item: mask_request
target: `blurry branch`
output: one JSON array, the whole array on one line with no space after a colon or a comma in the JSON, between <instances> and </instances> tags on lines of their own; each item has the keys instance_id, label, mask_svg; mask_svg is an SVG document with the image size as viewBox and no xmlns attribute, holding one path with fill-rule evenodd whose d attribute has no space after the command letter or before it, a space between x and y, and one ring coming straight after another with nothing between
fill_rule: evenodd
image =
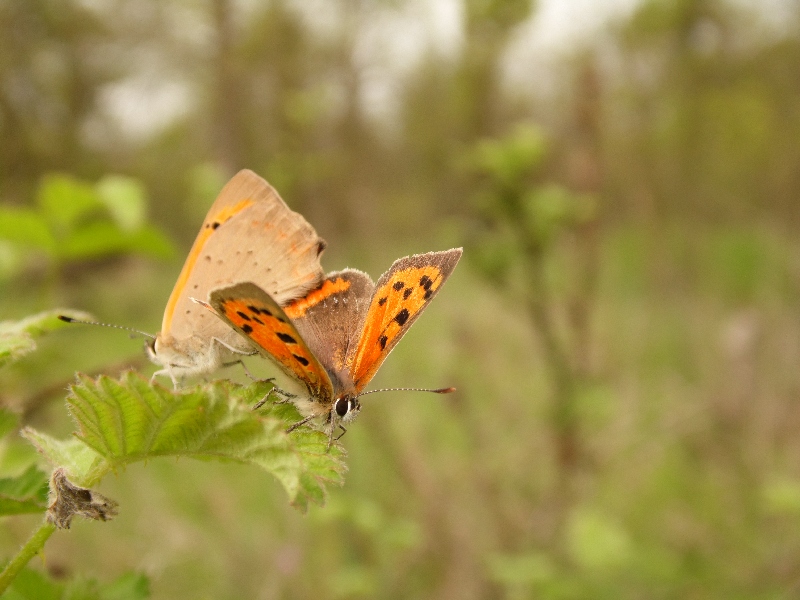
<instances>
[{"instance_id":1,"label":"blurry branch","mask_svg":"<svg viewBox=\"0 0 800 600\"><path fill-rule=\"evenodd\" d=\"M546 154L546 144L542 133L533 125L521 124L504 138L479 141L473 148L467 160L471 170L483 178L472 198L479 221L469 253L479 273L526 310L544 350L543 354L553 385L553 422L559 478L559 492L563 501L568 501L570 475L575 468L580 454L577 407L580 375L577 345L571 345L558 331L555 318L558 303L547 274L547 267L560 242L570 233L577 233L594 219L595 204L592 196L572 192L555 184L533 185L532 181Z\"/></svg>"},{"instance_id":2,"label":"blurry branch","mask_svg":"<svg viewBox=\"0 0 800 600\"><path fill-rule=\"evenodd\" d=\"M216 157L219 163L229 172L235 172L243 166L242 157L243 142L240 119L243 112L241 93L242 85L233 54L233 47L236 33L233 28L233 8L229 0L213 0L213 23L215 30L215 53L214 58L216 79L214 115L214 130Z\"/></svg>"}]
</instances>

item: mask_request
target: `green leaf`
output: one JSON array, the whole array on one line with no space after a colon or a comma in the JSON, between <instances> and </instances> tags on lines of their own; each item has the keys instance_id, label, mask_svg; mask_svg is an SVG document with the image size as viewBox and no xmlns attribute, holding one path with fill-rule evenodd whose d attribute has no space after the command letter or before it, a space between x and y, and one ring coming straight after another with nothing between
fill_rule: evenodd
<instances>
[{"instance_id":1,"label":"green leaf","mask_svg":"<svg viewBox=\"0 0 800 600\"><path fill-rule=\"evenodd\" d=\"M141 182L134 178L117 175L110 175L102 178L95 187L100 200L107 208L116 224L124 231L129 232L135 231L143 227L145 223L147 203L145 189Z\"/></svg>"},{"instance_id":2,"label":"green leaf","mask_svg":"<svg viewBox=\"0 0 800 600\"><path fill-rule=\"evenodd\" d=\"M47 505L48 489L48 475L32 465L23 473L17 477L0 478L0 515L6 515L43 512Z\"/></svg>"},{"instance_id":3,"label":"green leaf","mask_svg":"<svg viewBox=\"0 0 800 600\"><path fill-rule=\"evenodd\" d=\"M506 187L518 187L526 177L530 176L541 163L546 153L547 148L546 139L540 128L531 124L521 123L515 127L513 131L503 138L482 140L474 146L470 159L473 169L490 177L499 184Z\"/></svg>"},{"instance_id":4,"label":"green leaf","mask_svg":"<svg viewBox=\"0 0 800 600\"><path fill-rule=\"evenodd\" d=\"M83 226L72 232L63 242L59 249L62 256L69 260L82 260L123 253L129 249L125 234L116 224L106 221L94 221Z\"/></svg>"},{"instance_id":5,"label":"green leaf","mask_svg":"<svg viewBox=\"0 0 800 600\"><path fill-rule=\"evenodd\" d=\"M109 584L102 584L94 579L77 578L65 583L55 580L40 571L26 567L19 574L2 597L3 600L145 600L150 597L149 582L146 576L136 573L125 574Z\"/></svg>"},{"instance_id":6,"label":"green leaf","mask_svg":"<svg viewBox=\"0 0 800 600\"><path fill-rule=\"evenodd\" d=\"M86 487L90 487L92 483L99 481L109 470L107 462L96 452L77 439L57 440L30 427L26 427L21 431L22 436L31 442L37 450L54 466L67 468L70 480Z\"/></svg>"},{"instance_id":7,"label":"green leaf","mask_svg":"<svg viewBox=\"0 0 800 600\"><path fill-rule=\"evenodd\" d=\"M103 377L93 380L83 376L72 388L67 402L70 413L78 428L77 441L91 451L80 451L74 442L61 442L28 428L23 434L55 465L65 467L76 484L91 488L108 472L120 470L130 463L165 456L226 460L257 466L273 475L284 487L292 503L304 511L310 502L324 502L326 483L342 483L345 466L341 459L343 452L336 444L327 453L327 435L303 427L289 436L284 432L287 426L300 418L294 409L287 413L287 405L268 404L266 410L255 413L249 408L272 388L265 381L245 388L224 380L177 392L150 383L137 374L128 373L119 380Z\"/></svg>"},{"instance_id":8,"label":"green leaf","mask_svg":"<svg viewBox=\"0 0 800 600\"><path fill-rule=\"evenodd\" d=\"M126 251L133 252L161 259L169 258L176 252L171 241L160 231L154 227L146 226L127 236L126 241L127 246Z\"/></svg>"},{"instance_id":9,"label":"green leaf","mask_svg":"<svg viewBox=\"0 0 800 600\"><path fill-rule=\"evenodd\" d=\"M14 580L11 585L2 596L3 600L62 600L64 591L64 584L59 583L52 580L43 573L34 569L24 568L17 576Z\"/></svg>"},{"instance_id":10,"label":"green leaf","mask_svg":"<svg viewBox=\"0 0 800 600\"><path fill-rule=\"evenodd\" d=\"M68 325L58 318L59 314L82 320L92 320L91 315L80 311L64 310L51 310L34 315L20 321L6 321L0 322L0 368L8 363L18 360L25 355L33 351L36 347L34 338Z\"/></svg>"},{"instance_id":11,"label":"green leaf","mask_svg":"<svg viewBox=\"0 0 800 600\"><path fill-rule=\"evenodd\" d=\"M58 174L50 174L43 178L38 191L37 200L43 215L46 219L60 230L69 231L73 228L80 218L89 212L101 206L100 199L91 185L68 175Z\"/></svg>"},{"instance_id":12,"label":"green leaf","mask_svg":"<svg viewBox=\"0 0 800 600\"><path fill-rule=\"evenodd\" d=\"M0 207L0 239L4 239L17 244L42 250L52 255L56 253L57 243L45 219L39 214L31 210L13 207Z\"/></svg>"},{"instance_id":13,"label":"green leaf","mask_svg":"<svg viewBox=\"0 0 800 600\"><path fill-rule=\"evenodd\" d=\"M150 589L148 577L140 573L129 573L124 574L115 581L103 587L101 597L104 600L145 600L150 597Z\"/></svg>"},{"instance_id":14,"label":"green leaf","mask_svg":"<svg viewBox=\"0 0 800 600\"><path fill-rule=\"evenodd\" d=\"M577 194L562 186L555 184L548 184L532 190L524 195L523 200L527 228L542 241L546 243L554 237L559 230L590 222L595 216L595 201L592 196L584 194Z\"/></svg>"},{"instance_id":15,"label":"green leaf","mask_svg":"<svg viewBox=\"0 0 800 600\"><path fill-rule=\"evenodd\" d=\"M146 227L133 232L127 232L122 230L115 224L111 222L92 222L76 230L65 240L59 249L63 257L67 259L78 260L132 252L154 256L160 258L169 257L172 253L172 245L160 232L153 228Z\"/></svg>"}]
</instances>

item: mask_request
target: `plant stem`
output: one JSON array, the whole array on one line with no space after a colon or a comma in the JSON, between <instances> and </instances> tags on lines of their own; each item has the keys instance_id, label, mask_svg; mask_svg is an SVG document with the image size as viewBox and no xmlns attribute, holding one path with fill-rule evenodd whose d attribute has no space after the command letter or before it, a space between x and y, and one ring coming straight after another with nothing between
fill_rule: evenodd
<instances>
[{"instance_id":1,"label":"plant stem","mask_svg":"<svg viewBox=\"0 0 800 600\"><path fill-rule=\"evenodd\" d=\"M42 550L44 544L56 529L56 526L45 520L41 525L6 566L0 574L0 594L4 593L25 565L37 554Z\"/></svg>"},{"instance_id":2,"label":"plant stem","mask_svg":"<svg viewBox=\"0 0 800 600\"><path fill-rule=\"evenodd\" d=\"M541 252L535 247L529 247L527 251L530 261L529 277L530 289L527 302L528 310L534 326L543 344L545 357L553 382L553 402L552 425L554 430L558 480L557 486L558 504L565 508L571 506L573 476L578 459L581 453L576 406L576 397L577 377L568 350L559 338L552 322L548 289L544 269L544 259Z\"/></svg>"}]
</instances>

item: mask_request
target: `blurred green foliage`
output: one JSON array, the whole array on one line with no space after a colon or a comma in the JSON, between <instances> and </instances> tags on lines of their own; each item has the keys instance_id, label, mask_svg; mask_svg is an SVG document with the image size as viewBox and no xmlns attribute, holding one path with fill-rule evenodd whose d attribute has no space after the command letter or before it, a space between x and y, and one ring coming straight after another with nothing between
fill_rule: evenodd
<instances>
[{"instance_id":1,"label":"blurred green foliage","mask_svg":"<svg viewBox=\"0 0 800 600\"><path fill-rule=\"evenodd\" d=\"M35 338L49 332L66 326L65 322L59 319L59 314L75 319L91 319L91 315L79 311L69 310L53 310L31 316L20 321L0 321L0 368L8 363L19 360L23 356L33 351L36 347Z\"/></svg>"},{"instance_id":2,"label":"blurred green foliage","mask_svg":"<svg viewBox=\"0 0 800 600\"><path fill-rule=\"evenodd\" d=\"M0 3L0 313L20 318L57 305L86 309L103 320L155 331L184 254L167 252L166 233L186 251L214 195L228 176L245 166L265 176L328 242L326 268L358 267L376 277L398 256L464 244L466 257L440 296L383 367L374 385L456 385L457 396L436 400L373 395L343 441L349 469L343 489L330 489L328 506L297 515L271 481L236 463L138 462L103 480L103 492L121 501L121 516L102 527L86 522L51 538L40 577L115 579L138 567L149 575L154 598L791 598L799 581L797 364L800 359L798 206L800 150L800 14L793 3L644 0L592 36L570 38L567 49L530 42L531 23L544 13L534 1L457 0L449 39L416 1L308 4L278 0L260 4L66 0ZM75 371L119 373L126 365L144 366L137 344L111 331L78 327L54 332L0 373L2 401L19 412L22 423L61 439L71 432L63 397ZM29 444L5 439L2 477L20 477L34 462ZM0 546L10 556L30 532L25 514L4 518ZM267 364L247 362L259 375L274 375ZM558 384L571 400L558 413ZM219 377L242 378L233 368Z\"/></svg>"},{"instance_id":3,"label":"blurred green foliage","mask_svg":"<svg viewBox=\"0 0 800 600\"><path fill-rule=\"evenodd\" d=\"M120 176L105 176L94 186L70 176L53 174L44 177L37 192L35 209L0 205L0 239L30 251L37 251L45 255L49 263L49 268L57 270L66 262L92 259L120 253L139 253L158 258L169 257L173 251L171 243L159 230L145 222L146 200L142 184L133 178ZM0 277L9 278L19 274L25 266L18 262L15 269L0 273Z\"/></svg>"},{"instance_id":4,"label":"blurred green foliage","mask_svg":"<svg viewBox=\"0 0 800 600\"><path fill-rule=\"evenodd\" d=\"M149 591L149 584L146 578L140 574L126 574L109 583L102 584L93 579L80 579L66 583L60 582L32 569L25 569L15 581L12 587L3 595L3 599L14 600L97 600L145 600L151 597Z\"/></svg>"}]
</instances>

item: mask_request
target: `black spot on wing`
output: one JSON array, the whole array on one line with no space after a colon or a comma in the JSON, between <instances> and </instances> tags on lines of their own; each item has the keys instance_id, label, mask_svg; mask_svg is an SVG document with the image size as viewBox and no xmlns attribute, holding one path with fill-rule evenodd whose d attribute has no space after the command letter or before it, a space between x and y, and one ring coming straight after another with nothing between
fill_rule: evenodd
<instances>
[{"instance_id":1,"label":"black spot on wing","mask_svg":"<svg viewBox=\"0 0 800 600\"><path fill-rule=\"evenodd\" d=\"M427 275L423 275L420 279L419 283L420 285L421 286L427 290L431 287L432 283L432 281Z\"/></svg>"},{"instance_id":2,"label":"black spot on wing","mask_svg":"<svg viewBox=\"0 0 800 600\"><path fill-rule=\"evenodd\" d=\"M268 316L272 316L272 314L269 310L265 308L261 308L257 306L252 305L248 305L247 307L252 313L257 314L263 314Z\"/></svg>"},{"instance_id":3,"label":"black spot on wing","mask_svg":"<svg viewBox=\"0 0 800 600\"><path fill-rule=\"evenodd\" d=\"M404 286L404 284L402 281L398 281L393 284L393 289L397 291L401 290Z\"/></svg>"},{"instance_id":4,"label":"black spot on wing","mask_svg":"<svg viewBox=\"0 0 800 600\"><path fill-rule=\"evenodd\" d=\"M242 331L246 334L248 334L252 333L253 329L250 325L245 323L241 327Z\"/></svg>"},{"instance_id":5,"label":"black spot on wing","mask_svg":"<svg viewBox=\"0 0 800 600\"><path fill-rule=\"evenodd\" d=\"M382 335L378 340L382 350L385 349L388 339L386 335Z\"/></svg>"},{"instance_id":6,"label":"black spot on wing","mask_svg":"<svg viewBox=\"0 0 800 600\"><path fill-rule=\"evenodd\" d=\"M410 314L408 309L404 308L393 318L401 327L408 321Z\"/></svg>"},{"instance_id":7,"label":"black spot on wing","mask_svg":"<svg viewBox=\"0 0 800 600\"><path fill-rule=\"evenodd\" d=\"M424 298L426 301L430 299L433 293L433 291L429 289L427 289L424 295Z\"/></svg>"},{"instance_id":8,"label":"black spot on wing","mask_svg":"<svg viewBox=\"0 0 800 600\"><path fill-rule=\"evenodd\" d=\"M304 366L308 366L309 365L309 361L305 357L294 354L293 355L293 356L298 362Z\"/></svg>"},{"instance_id":9,"label":"black spot on wing","mask_svg":"<svg viewBox=\"0 0 800 600\"><path fill-rule=\"evenodd\" d=\"M220 227L221 223L216 221L211 224L211 228L215 230L219 227Z\"/></svg>"},{"instance_id":10,"label":"black spot on wing","mask_svg":"<svg viewBox=\"0 0 800 600\"><path fill-rule=\"evenodd\" d=\"M407 287L403 293L403 298L407 300L412 293L413 291L413 288L409 287L408 289Z\"/></svg>"},{"instance_id":11,"label":"black spot on wing","mask_svg":"<svg viewBox=\"0 0 800 600\"><path fill-rule=\"evenodd\" d=\"M289 344L297 344L297 340L290 335L282 332L277 332L276 336L277 335L282 342Z\"/></svg>"},{"instance_id":12,"label":"black spot on wing","mask_svg":"<svg viewBox=\"0 0 800 600\"><path fill-rule=\"evenodd\" d=\"M379 299L378 304L379 306L383 306L387 301L387 297L384 297Z\"/></svg>"},{"instance_id":13,"label":"black spot on wing","mask_svg":"<svg viewBox=\"0 0 800 600\"><path fill-rule=\"evenodd\" d=\"M237 311L237 313L236 314L240 316L243 319L247 321L251 321L251 317L245 313L241 311Z\"/></svg>"}]
</instances>

